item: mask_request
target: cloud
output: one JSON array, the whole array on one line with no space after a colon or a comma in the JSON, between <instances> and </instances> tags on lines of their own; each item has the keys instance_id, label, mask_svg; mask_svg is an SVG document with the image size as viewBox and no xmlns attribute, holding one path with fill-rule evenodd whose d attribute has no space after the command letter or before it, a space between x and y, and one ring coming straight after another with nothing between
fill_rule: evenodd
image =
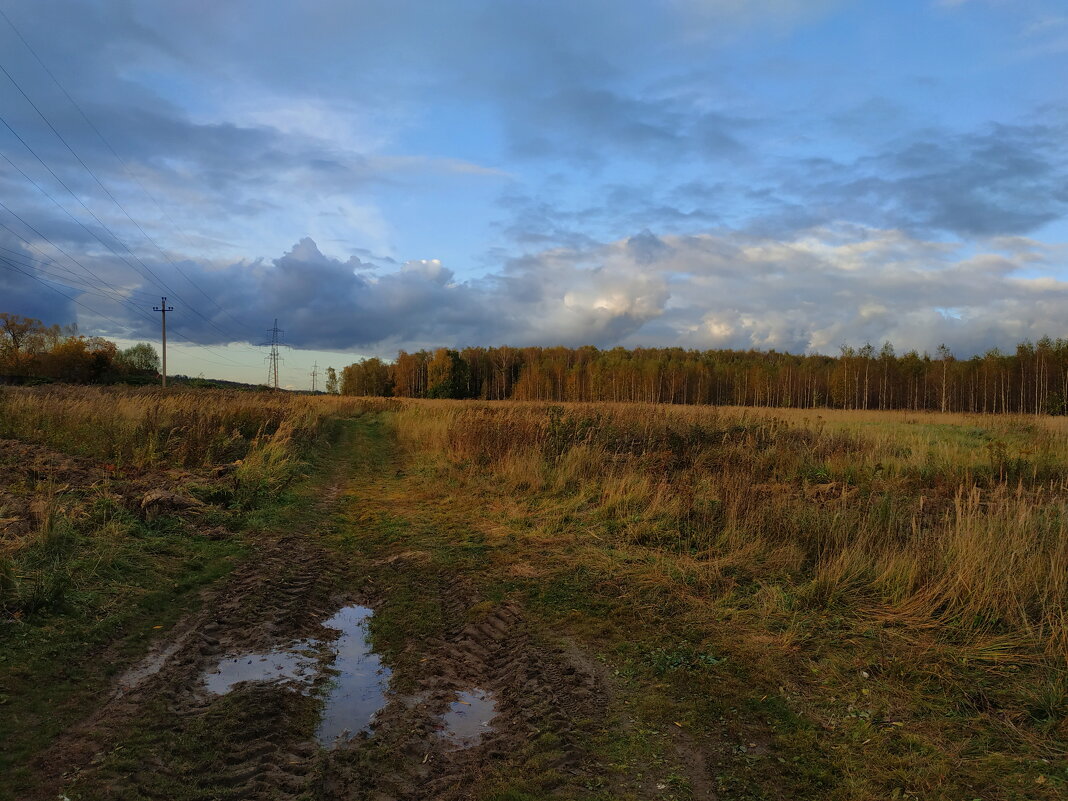
<instances>
[{"instance_id":1,"label":"cloud","mask_svg":"<svg viewBox=\"0 0 1068 801\"><path fill-rule=\"evenodd\" d=\"M504 216L498 228L520 247L559 245L577 247L646 227L682 235L724 225L770 236L791 236L797 231L838 220L878 228L901 228L921 237L947 235L968 239L1032 234L1068 215L1068 159L1061 143L1068 139L1068 125L1058 119L1056 108L1037 112L1038 122L991 123L966 132L933 127L912 131L875 143L862 141L859 154L850 159L813 155L762 158L741 172L735 159L716 169L657 170L657 179L595 183L586 178L578 195L582 202L560 202L558 185L548 184L537 192L512 186L498 202ZM849 116L848 126L859 134L860 119ZM679 146L679 159L684 163L686 148Z\"/></svg>"},{"instance_id":2,"label":"cloud","mask_svg":"<svg viewBox=\"0 0 1068 801\"><path fill-rule=\"evenodd\" d=\"M1064 249L1019 237L1001 237L979 252L951 243L917 238L903 231L841 224L808 229L787 240L733 232L658 236L648 231L620 240L574 248L552 248L508 260L499 270L464 282L438 260L419 260L369 271L358 256L340 259L324 255L313 240L304 238L276 260L213 265L184 264L184 271L225 307L265 326L277 316L291 346L392 355L397 349L478 344L655 345L706 348L770 348L793 351L835 352L839 345L892 340L898 348L927 349L946 341L960 356L1033 337L1068 335L1062 313L1068 298L1068 282L1028 272L1065 258ZM209 345L229 340L179 301L170 321L187 337ZM107 310L126 315L129 339L155 334L154 319L145 321L116 304ZM232 325L223 312L200 303L199 310L219 328Z\"/></svg>"},{"instance_id":3,"label":"cloud","mask_svg":"<svg viewBox=\"0 0 1068 801\"><path fill-rule=\"evenodd\" d=\"M738 135L752 125L752 121L711 110L695 110L689 102L680 98L627 96L602 87L572 85L545 96L528 100L507 118L511 147L515 154L524 157L563 157L580 164L597 166L614 151L659 161L687 158L720 159L740 156L745 149Z\"/></svg>"},{"instance_id":4,"label":"cloud","mask_svg":"<svg viewBox=\"0 0 1068 801\"><path fill-rule=\"evenodd\" d=\"M891 337L902 346L928 347L944 339L964 349L1062 330L1054 306L1063 301L1064 249L1038 241L1068 214L1067 126L1053 105L1021 122L1022 103L995 103L961 115L962 105L989 94L968 38L913 66L938 78L918 95L902 90L897 70L837 45L849 15L775 47L781 32L808 24L837 4L828 0L686 0L636 5L623 15L611 0L441 4L406 0L323 0L309 4L208 3L172 4L42 2L12 16L123 157L127 174L2 24L0 38L14 74L174 263L170 262L112 205L11 87L0 85L4 113L110 229L174 290L175 330L207 344L251 339L277 316L297 347L392 351L396 348L491 342L765 347L834 350L840 342ZM0 211L1 219L86 280L88 274L42 240L47 237L143 308L164 291L97 240L110 238L12 138L0 134L0 148L57 197L72 216L57 209L12 169L0 163L0 194L37 232ZM61 300L31 280L4 269L0 289L11 303L80 318L114 334L116 325ZM103 297L83 298L133 336L152 336L157 322ZM1050 47L1063 39L1064 19L1051 14L1005 45ZM961 129L938 127L931 109L940 100L961 124ZM1025 96L1037 103L1052 92L1036 79ZM954 25L955 14L929 15L932 25ZM1017 65L1008 80L1042 77ZM141 184L162 202L158 209L141 193Z\"/></svg>"},{"instance_id":5,"label":"cloud","mask_svg":"<svg viewBox=\"0 0 1068 801\"><path fill-rule=\"evenodd\" d=\"M878 227L904 228L920 235L944 233L966 238L1032 233L1068 214L1068 162L1061 144L1068 135L1068 126L1051 121L1033 124L990 124L979 130L964 132L931 129L913 132L848 162L816 156L782 163L767 184L758 184L749 191L749 201L756 212L747 223L766 231L786 232L837 219Z\"/></svg>"}]
</instances>

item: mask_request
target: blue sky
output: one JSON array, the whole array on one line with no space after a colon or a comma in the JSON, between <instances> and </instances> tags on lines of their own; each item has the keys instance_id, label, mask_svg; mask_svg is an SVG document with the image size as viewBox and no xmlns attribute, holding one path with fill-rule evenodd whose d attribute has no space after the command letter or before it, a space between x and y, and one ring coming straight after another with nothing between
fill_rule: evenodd
<instances>
[{"instance_id":1,"label":"blue sky","mask_svg":"<svg viewBox=\"0 0 1068 801\"><path fill-rule=\"evenodd\" d=\"M0 2L1 8L105 138L99 138L8 25L0 19L0 63L45 116L38 115L11 81L0 75L0 165L0 244L19 268L0 263L0 307L128 341L157 336L154 315L135 312L168 293L174 334L212 349L175 346L170 361L175 371L257 381L265 372L256 344L276 316L287 333L285 383L303 387L313 361L339 367L360 356L438 345L541 344L765 348L828 352L867 341L929 351L946 341L960 356L1045 335L1066 336L1068 214L1068 8L1053 0L916 0L896 3L823 0L664 0L660 2L341 2ZM80 300L77 306L26 273Z\"/></svg>"}]
</instances>

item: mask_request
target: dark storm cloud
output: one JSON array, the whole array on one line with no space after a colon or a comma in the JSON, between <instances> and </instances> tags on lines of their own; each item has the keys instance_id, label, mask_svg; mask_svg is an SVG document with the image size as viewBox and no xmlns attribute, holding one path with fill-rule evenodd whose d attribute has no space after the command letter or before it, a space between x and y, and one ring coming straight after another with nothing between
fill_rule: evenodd
<instances>
[{"instance_id":1,"label":"dark storm cloud","mask_svg":"<svg viewBox=\"0 0 1068 801\"><path fill-rule=\"evenodd\" d=\"M369 264L354 256L344 261L324 256L313 241L305 237L284 255L270 262L239 263L210 269L188 264L185 271L224 308L240 309L241 320L261 321L281 318L287 332L286 343L301 348L340 349L370 346L383 341L432 340L436 337L453 336L456 329L481 325L485 318L473 304L478 292L453 284L452 272L433 261L410 262L386 274L368 271ZM228 341L212 326L185 310L180 319L186 334L198 342L211 344ZM236 325L223 314L211 314L212 322L232 332ZM202 311L206 306L193 295L185 296Z\"/></svg>"},{"instance_id":2,"label":"dark storm cloud","mask_svg":"<svg viewBox=\"0 0 1068 801\"><path fill-rule=\"evenodd\" d=\"M77 309L75 304L57 292L51 291L35 279L22 273L34 271L14 262L22 260L8 258L10 254L0 250L0 311L6 311L41 320L47 324L68 324L76 317Z\"/></svg>"},{"instance_id":3,"label":"dark storm cloud","mask_svg":"<svg viewBox=\"0 0 1068 801\"><path fill-rule=\"evenodd\" d=\"M962 133L923 131L882 151L844 164L820 157L795 164L791 180L766 191L774 198L797 199L793 221L800 227L830 218L921 231L942 231L965 237L1029 233L1068 214L1068 165L1062 144L1068 140L1068 127L1052 125L991 125L985 130ZM788 201L780 212L790 212Z\"/></svg>"}]
</instances>

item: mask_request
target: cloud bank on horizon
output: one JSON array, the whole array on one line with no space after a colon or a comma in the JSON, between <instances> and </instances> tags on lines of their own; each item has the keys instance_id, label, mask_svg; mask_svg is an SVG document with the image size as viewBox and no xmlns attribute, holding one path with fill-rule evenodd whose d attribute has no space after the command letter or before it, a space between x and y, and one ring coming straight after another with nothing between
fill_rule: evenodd
<instances>
[{"instance_id":1,"label":"cloud bank on horizon","mask_svg":"<svg viewBox=\"0 0 1068 801\"><path fill-rule=\"evenodd\" d=\"M0 24L0 138L0 307L57 322L77 319L83 331L133 339L155 337L154 315L137 312L166 293L178 307L176 333L198 343L254 342L277 316L295 347L390 355L399 348L470 344L667 345L835 352L840 344L890 339L900 348L930 349L945 341L961 354L1068 331L1062 312L1068 292L1068 107L1062 92L1068 57L1068 17L1054 0L899 3L697 0L620 5L607 2L271 2L153 4L45 2L3 9L102 135L74 107L4 20Z\"/></svg>"}]
</instances>

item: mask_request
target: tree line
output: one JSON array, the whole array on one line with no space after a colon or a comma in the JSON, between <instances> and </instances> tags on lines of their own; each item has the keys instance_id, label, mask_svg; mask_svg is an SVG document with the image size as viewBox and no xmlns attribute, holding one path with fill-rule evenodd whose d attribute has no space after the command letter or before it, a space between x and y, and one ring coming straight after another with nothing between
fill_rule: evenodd
<instances>
[{"instance_id":1,"label":"tree line","mask_svg":"<svg viewBox=\"0 0 1068 801\"><path fill-rule=\"evenodd\" d=\"M78 334L76 326L45 325L40 320L0 311L0 383L31 383L45 381L86 384L125 382L130 383L145 383L157 380L161 361L155 349L150 343L139 343L127 349L120 349L115 343L100 337L87 337Z\"/></svg>"},{"instance_id":2,"label":"tree line","mask_svg":"<svg viewBox=\"0 0 1068 801\"><path fill-rule=\"evenodd\" d=\"M933 355L912 350L899 355L889 341L877 349L869 343L859 348L843 346L837 356L750 350L690 350L679 348L503 347L401 351L392 363L376 358L364 359L341 370L339 389L343 394L381 396L499 400L598 401L858 409L936 410L950 412L1064 414L1068 397L1068 340L1046 338L1017 345L1012 353L995 349L965 359L955 357L948 347L941 345Z\"/></svg>"}]
</instances>

